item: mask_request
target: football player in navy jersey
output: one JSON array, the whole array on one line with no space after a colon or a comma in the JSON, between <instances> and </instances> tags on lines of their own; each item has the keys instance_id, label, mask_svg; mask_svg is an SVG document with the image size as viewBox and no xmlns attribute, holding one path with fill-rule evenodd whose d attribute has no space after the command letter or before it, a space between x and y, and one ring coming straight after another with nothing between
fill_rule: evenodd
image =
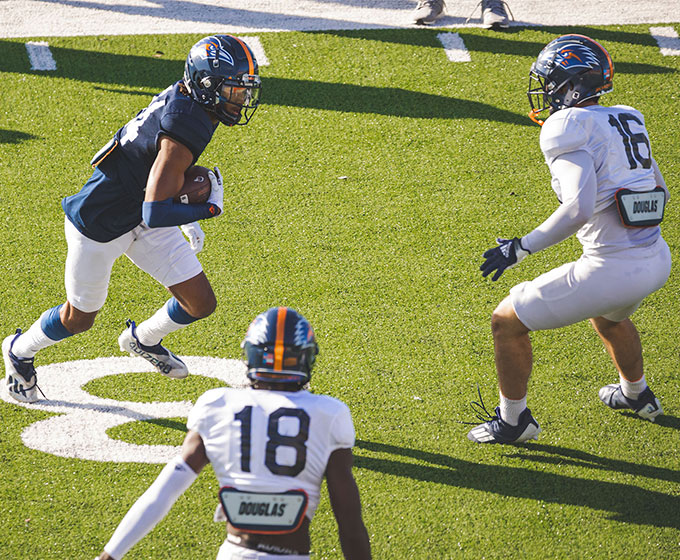
<instances>
[{"instance_id":1,"label":"football player in navy jersey","mask_svg":"<svg viewBox=\"0 0 680 560\"><path fill-rule=\"evenodd\" d=\"M119 338L120 350L146 359L161 373L174 379L188 376L186 365L160 343L164 336L212 313L216 306L216 297L196 255L202 247L204 237L197 220L220 216L223 204L222 180L218 168L210 172L211 190L208 202L200 204L180 204L172 201L183 186L185 171L196 162L208 144L220 122L229 126L247 124L258 106L261 85L257 62L250 48L240 39L226 34L204 38L193 46L186 59L184 77L153 98L150 104L115 134L113 138L91 161L95 171L80 191L61 202L65 213L65 234L68 245L65 272L66 302L48 310L23 334L20 329L4 339L2 346L8 393L17 400L30 403L38 400L34 357L38 351L68 337L88 330L106 300L112 265L122 254L168 289L172 297L150 318L137 325L131 320Z\"/></svg>"},{"instance_id":2,"label":"football player in navy jersey","mask_svg":"<svg viewBox=\"0 0 680 560\"><path fill-rule=\"evenodd\" d=\"M149 489L135 502L118 526L98 560L119 560L165 517L176 500L189 488L203 468L210 463L220 484L217 520L228 521L226 538L217 554L217 560L309 560L310 542L309 526L320 501L321 484L325 477L332 509L338 524L339 537L344 557L349 560L369 560L371 556L369 537L362 519L360 496L352 471L355 433L350 411L344 403L327 395L313 394L306 389L318 351L315 335L308 321L295 310L285 307L274 307L257 316L248 329L242 345L252 387L243 389L225 387L209 390L198 399L187 420L188 431L180 454L165 466Z\"/></svg>"}]
</instances>

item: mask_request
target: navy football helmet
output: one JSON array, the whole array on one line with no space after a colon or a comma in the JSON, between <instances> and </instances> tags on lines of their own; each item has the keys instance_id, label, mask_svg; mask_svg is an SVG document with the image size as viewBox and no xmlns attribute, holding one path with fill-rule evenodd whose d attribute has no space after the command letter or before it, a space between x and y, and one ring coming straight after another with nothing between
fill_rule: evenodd
<instances>
[{"instance_id":1,"label":"navy football helmet","mask_svg":"<svg viewBox=\"0 0 680 560\"><path fill-rule=\"evenodd\" d=\"M574 106L584 101L610 92L613 88L612 81L614 70L613 63L607 50L597 42L583 35L571 34L558 37L545 46L531 67L529 89L527 93L532 110L528 115L536 122L542 124L537 115L548 108L552 112Z\"/></svg>"},{"instance_id":2,"label":"navy football helmet","mask_svg":"<svg viewBox=\"0 0 680 560\"><path fill-rule=\"evenodd\" d=\"M192 47L186 59L184 75L184 82L192 98L208 110L214 113L221 122L227 125L244 125L248 123L259 104L261 85L256 58L245 42L231 35L214 35L201 40Z\"/></svg>"},{"instance_id":3,"label":"navy football helmet","mask_svg":"<svg viewBox=\"0 0 680 560\"><path fill-rule=\"evenodd\" d=\"M275 383L284 383L302 385L309 381L318 350L318 346L310 323L296 311L288 307L274 307L257 316L251 324L241 345L247 367L247 375L251 380Z\"/></svg>"}]
</instances>

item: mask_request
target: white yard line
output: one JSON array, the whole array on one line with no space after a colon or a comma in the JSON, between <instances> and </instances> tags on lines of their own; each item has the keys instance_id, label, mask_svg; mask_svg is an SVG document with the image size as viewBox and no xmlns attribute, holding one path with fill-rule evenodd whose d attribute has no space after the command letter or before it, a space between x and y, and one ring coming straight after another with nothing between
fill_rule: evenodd
<instances>
[{"instance_id":1,"label":"white yard line","mask_svg":"<svg viewBox=\"0 0 680 560\"><path fill-rule=\"evenodd\" d=\"M251 49L260 67L269 65L269 61L267 57L263 46L261 42L259 37L255 36L239 36Z\"/></svg>"},{"instance_id":2,"label":"white yard line","mask_svg":"<svg viewBox=\"0 0 680 560\"><path fill-rule=\"evenodd\" d=\"M31 65L31 70L46 71L52 71L56 70L56 63L49 48L48 42L38 42L28 41L25 45Z\"/></svg>"},{"instance_id":3,"label":"white yard line","mask_svg":"<svg viewBox=\"0 0 680 560\"><path fill-rule=\"evenodd\" d=\"M471 60L470 54L465 45L463 40L458 33L452 33L448 32L446 33L440 33L436 36L443 46L448 59L453 62L470 62Z\"/></svg>"},{"instance_id":4,"label":"white yard line","mask_svg":"<svg viewBox=\"0 0 680 560\"><path fill-rule=\"evenodd\" d=\"M672 27L650 27L650 32L657 43L663 56L680 56L680 38L676 30Z\"/></svg>"}]
</instances>

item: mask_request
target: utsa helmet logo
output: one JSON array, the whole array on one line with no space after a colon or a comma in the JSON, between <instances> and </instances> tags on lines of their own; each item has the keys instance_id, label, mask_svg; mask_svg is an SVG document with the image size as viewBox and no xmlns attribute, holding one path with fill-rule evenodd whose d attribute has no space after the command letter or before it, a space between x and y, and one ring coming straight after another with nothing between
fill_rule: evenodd
<instances>
[{"instance_id":1,"label":"utsa helmet logo","mask_svg":"<svg viewBox=\"0 0 680 560\"><path fill-rule=\"evenodd\" d=\"M568 69L581 68L592 68L600 66L600 62L591 50L577 44L571 44L564 47L556 53L554 63Z\"/></svg>"},{"instance_id":2,"label":"utsa helmet logo","mask_svg":"<svg viewBox=\"0 0 680 560\"><path fill-rule=\"evenodd\" d=\"M309 323L300 321L296 323L295 327L294 344L300 346L305 345L309 343L315 338L314 333Z\"/></svg>"},{"instance_id":3,"label":"utsa helmet logo","mask_svg":"<svg viewBox=\"0 0 680 560\"><path fill-rule=\"evenodd\" d=\"M204 44L206 59L212 63L213 67L218 67L220 62L224 62L234 67L234 60L231 54L227 51L221 48L220 44L216 39L212 38Z\"/></svg>"},{"instance_id":4,"label":"utsa helmet logo","mask_svg":"<svg viewBox=\"0 0 680 560\"><path fill-rule=\"evenodd\" d=\"M248 329L246 336L253 344L263 344L267 342L268 338L269 322L266 314L260 314L252 321Z\"/></svg>"}]
</instances>

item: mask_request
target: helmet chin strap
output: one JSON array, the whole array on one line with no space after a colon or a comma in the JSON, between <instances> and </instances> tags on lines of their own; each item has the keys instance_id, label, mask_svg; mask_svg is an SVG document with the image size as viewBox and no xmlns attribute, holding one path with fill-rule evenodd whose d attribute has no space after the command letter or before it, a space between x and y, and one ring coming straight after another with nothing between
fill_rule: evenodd
<instances>
[{"instance_id":1,"label":"helmet chin strap","mask_svg":"<svg viewBox=\"0 0 680 560\"><path fill-rule=\"evenodd\" d=\"M538 118L538 116L540 112L538 109L532 109L528 114L529 118L534 122L540 126L543 126L544 122L544 120Z\"/></svg>"}]
</instances>

